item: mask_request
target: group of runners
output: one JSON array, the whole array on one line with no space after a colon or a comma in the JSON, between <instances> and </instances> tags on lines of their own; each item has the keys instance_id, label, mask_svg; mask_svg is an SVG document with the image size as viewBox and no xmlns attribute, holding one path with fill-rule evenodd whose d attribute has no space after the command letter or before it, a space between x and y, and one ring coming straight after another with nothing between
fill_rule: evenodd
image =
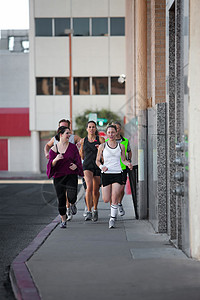
<instances>
[{"instance_id":1,"label":"group of runners","mask_svg":"<svg viewBox=\"0 0 200 300\"><path fill-rule=\"evenodd\" d=\"M122 201L127 178L127 170L132 168L131 159L132 155L128 139L121 135L121 124L118 122L113 122L108 125L106 131L107 140L99 136L95 122L91 120L87 124L87 137L81 138L76 135L71 134L70 125L70 121L63 119L59 121L59 125L56 136L51 139L45 146L44 150L46 158L48 159L47 170L47 174L48 178L53 177L54 185L58 200L58 210L61 217L60 228L66 228L67 221L70 221L77 211L76 202L77 198L78 176L83 177L85 192L85 199L86 211L84 215L85 221L93 220L95 223L98 219L98 204L100 193L100 185L102 189L102 198L105 203L110 203L111 212L109 222L109 228L114 228L117 214L122 216L126 213L123 208Z\"/></svg>"}]
</instances>

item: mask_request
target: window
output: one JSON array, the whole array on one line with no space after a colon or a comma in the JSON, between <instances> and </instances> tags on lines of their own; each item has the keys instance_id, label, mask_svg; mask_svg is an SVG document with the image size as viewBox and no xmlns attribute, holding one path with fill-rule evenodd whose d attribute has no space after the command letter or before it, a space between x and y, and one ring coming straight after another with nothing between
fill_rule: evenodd
<instances>
[{"instance_id":1,"label":"window","mask_svg":"<svg viewBox=\"0 0 200 300\"><path fill-rule=\"evenodd\" d=\"M50 18L36 18L35 21L35 32L36 36L52 36L52 19Z\"/></svg>"},{"instance_id":2,"label":"window","mask_svg":"<svg viewBox=\"0 0 200 300\"><path fill-rule=\"evenodd\" d=\"M111 77L111 94L125 94L125 82L123 83L119 83L118 81L118 77Z\"/></svg>"},{"instance_id":3,"label":"window","mask_svg":"<svg viewBox=\"0 0 200 300\"><path fill-rule=\"evenodd\" d=\"M92 18L92 36L103 36L108 35L108 19L106 18Z\"/></svg>"},{"instance_id":4,"label":"window","mask_svg":"<svg viewBox=\"0 0 200 300\"><path fill-rule=\"evenodd\" d=\"M92 80L92 94L95 95L107 95L108 93L108 77L93 77Z\"/></svg>"},{"instance_id":5,"label":"window","mask_svg":"<svg viewBox=\"0 0 200 300\"><path fill-rule=\"evenodd\" d=\"M110 18L110 24L111 28L110 33L111 36L124 36L125 34L125 18L121 18L123 17L119 18Z\"/></svg>"},{"instance_id":6,"label":"window","mask_svg":"<svg viewBox=\"0 0 200 300\"><path fill-rule=\"evenodd\" d=\"M36 89L37 95L53 95L53 78L46 77L48 78L36 78Z\"/></svg>"},{"instance_id":7,"label":"window","mask_svg":"<svg viewBox=\"0 0 200 300\"><path fill-rule=\"evenodd\" d=\"M109 31L108 28L108 18L100 17L95 18L73 18L73 36L107 36ZM70 18L54 18L56 19L48 18L35 18L35 36L53 36L51 35L59 36L66 36L65 29L71 29L71 25ZM125 17L110 17L110 36L125 36ZM54 23L51 22L54 21Z\"/></svg>"},{"instance_id":8,"label":"window","mask_svg":"<svg viewBox=\"0 0 200 300\"><path fill-rule=\"evenodd\" d=\"M75 77L74 80L74 95L88 95L90 94L89 81L89 77Z\"/></svg>"},{"instance_id":9,"label":"window","mask_svg":"<svg viewBox=\"0 0 200 300\"><path fill-rule=\"evenodd\" d=\"M69 95L69 78L59 77L61 78L55 78L55 94L58 95Z\"/></svg>"},{"instance_id":10,"label":"window","mask_svg":"<svg viewBox=\"0 0 200 300\"><path fill-rule=\"evenodd\" d=\"M70 29L70 19L68 18L55 18L55 36L66 36L65 31L65 29Z\"/></svg>"},{"instance_id":11,"label":"window","mask_svg":"<svg viewBox=\"0 0 200 300\"><path fill-rule=\"evenodd\" d=\"M73 28L74 32L73 35L76 36L89 36L89 18L74 18L73 21Z\"/></svg>"},{"instance_id":12,"label":"window","mask_svg":"<svg viewBox=\"0 0 200 300\"><path fill-rule=\"evenodd\" d=\"M25 53L29 52L29 41L27 40L23 40L22 43L23 52Z\"/></svg>"},{"instance_id":13,"label":"window","mask_svg":"<svg viewBox=\"0 0 200 300\"><path fill-rule=\"evenodd\" d=\"M10 36L8 39L8 47L9 51L13 51L14 49L14 36Z\"/></svg>"},{"instance_id":14,"label":"window","mask_svg":"<svg viewBox=\"0 0 200 300\"><path fill-rule=\"evenodd\" d=\"M14 52L23 52L25 53L29 52L29 42L28 37L24 36L11 36L9 37L8 38L8 47L9 51Z\"/></svg>"}]
</instances>

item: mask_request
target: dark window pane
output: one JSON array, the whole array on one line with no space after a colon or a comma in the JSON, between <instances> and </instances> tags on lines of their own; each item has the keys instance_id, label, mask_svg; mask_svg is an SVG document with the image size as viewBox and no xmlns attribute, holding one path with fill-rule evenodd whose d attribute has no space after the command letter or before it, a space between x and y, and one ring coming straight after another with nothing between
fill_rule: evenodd
<instances>
[{"instance_id":1,"label":"dark window pane","mask_svg":"<svg viewBox=\"0 0 200 300\"><path fill-rule=\"evenodd\" d=\"M74 31L73 35L76 36L89 36L89 19L87 18L74 18L73 21L73 29Z\"/></svg>"},{"instance_id":2,"label":"dark window pane","mask_svg":"<svg viewBox=\"0 0 200 300\"><path fill-rule=\"evenodd\" d=\"M92 35L95 36L104 36L108 34L108 19L106 18L93 18L92 21Z\"/></svg>"},{"instance_id":3,"label":"dark window pane","mask_svg":"<svg viewBox=\"0 0 200 300\"><path fill-rule=\"evenodd\" d=\"M124 36L125 34L125 18L111 18L110 21L111 30L110 31L111 36Z\"/></svg>"},{"instance_id":4,"label":"dark window pane","mask_svg":"<svg viewBox=\"0 0 200 300\"><path fill-rule=\"evenodd\" d=\"M52 36L52 19L50 18L36 18L35 21L35 32L36 36Z\"/></svg>"},{"instance_id":5,"label":"dark window pane","mask_svg":"<svg viewBox=\"0 0 200 300\"><path fill-rule=\"evenodd\" d=\"M89 77L75 77L74 80L74 95L88 95L90 94L89 81Z\"/></svg>"},{"instance_id":6,"label":"dark window pane","mask_svg":"<svg viewBox=\"0 0 200 300\"><path fill-rule=\"evenodd\" d=\"M123 83L119 83L118 81L118 77L111 77L111 94L125 94L125 82Z\"/></svg>"},{"instance_id":7,"label":"dark window pane","mask_svg":"<svg viewBox=\"0 0 200 300\"><path fill-rule=\"evenodd\" d=\"M53 78L36 78L36 85L37 95L53 95Z\"/></svg>"},{"instance_id":8,"label":"dark window pane","mask_svg":"<svg viewBox=\"0 0 200 300\"><path fill-rule=\"evenodd\" d=\"M67 78L61 77L59 78L55 78L55 94L58 95L69 95L69 79Z\"/></svg>"},{"instance_id":9,"label":"dark window pane","mask_svg":"<svg viewBox=\"0 0 200 300\"><path fill-rule=\"evenodd\" d=\"M107 95L108 93L108 77L93 77L92 80L92 94L94 95L98 94L96 95Z\"/></svg>"},{"instance_id":10,"label":"dark window pane","mask_svg":"<svg viewBox=\"0 0 200 300\"><path fill-rule=\"evenodd\" d=\"M70 19L68 18L55 18L55 36L63 36L67 35L65 33L65 29L70 29Z\"/></svg>"}]
</instances>

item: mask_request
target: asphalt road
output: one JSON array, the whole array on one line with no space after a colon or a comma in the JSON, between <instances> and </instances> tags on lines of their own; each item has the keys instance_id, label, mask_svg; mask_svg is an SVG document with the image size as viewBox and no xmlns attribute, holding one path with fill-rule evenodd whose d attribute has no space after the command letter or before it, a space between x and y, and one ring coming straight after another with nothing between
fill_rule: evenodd
<instances>
[{"instance_id":1,"label":"asphalt road","mask_svg":"<svg viewBox=\"0 0 200 300\"><path fill-rule=\"evenodd\" d=\"M58 215L56 197L53 185L51 184L41 184L42 182L38 184L22 183L12 184L2 183L0 180L0 299L2 300L6 299L15 300L9 280L9 267L16 256L25 248L26 248L29 244L44 227L48 224Z\"/></svg>"}]
</instances>

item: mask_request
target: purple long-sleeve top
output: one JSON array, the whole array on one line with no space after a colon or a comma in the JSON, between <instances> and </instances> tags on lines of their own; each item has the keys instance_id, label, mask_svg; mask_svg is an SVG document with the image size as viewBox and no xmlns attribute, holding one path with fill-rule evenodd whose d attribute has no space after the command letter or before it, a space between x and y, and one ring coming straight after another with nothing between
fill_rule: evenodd
<instances>
[{"instance_id":1,"label":"purple long-sleeve top","mask_svg":"<svg viewBox=\"0 0 200 300\"><path fill-rule=\"evenodd\" d=\"M64 158L56 162L55 166L52 166L52 162L58 154L52 150L50 150L49 155L49 161L47 165L47 174L48 178L54 177L55 178L71 174L76 174L80 176L83 176L83 171L81 159L77 148L75 144L69 143L68 147L65 153L63 154L62 152L62 154ZM69 167L71 163L73 163L77 165L77 169L73 171Z\"/></svg>"}]
</instances>

